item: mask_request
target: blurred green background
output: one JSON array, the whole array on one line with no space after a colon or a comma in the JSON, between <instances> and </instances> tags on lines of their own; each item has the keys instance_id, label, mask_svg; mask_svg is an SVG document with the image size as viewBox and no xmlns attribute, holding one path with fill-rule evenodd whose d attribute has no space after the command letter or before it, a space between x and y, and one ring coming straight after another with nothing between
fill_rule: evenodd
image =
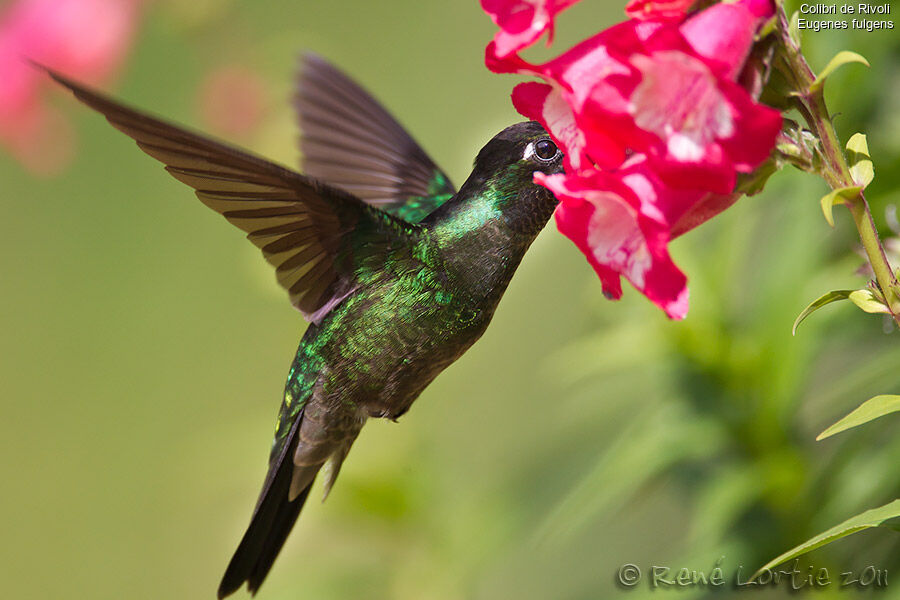
<instances>
[{"instance_id":1,"label":"blurred green background","mask_svg":"<svg viewBox=\"0 0 900 600\"><path fill-rule=\"evenodd\" d=\"M527 256L484 338L434 382L400 424L371 421L357 443L327 504L309 503L261 592L261 598L524 599L593 599L650 594L645 584L627 591L615 585L615 572L623 562L710 571L718 559L730 582L741 564L745 576L774 556L847 517L900 496L900 421L889 417L816 444L815 434L873 394L900 393L898 332L885 334L880 319L838 304L812 316L792 339L792 320L807 303L828 289L861 287L852 222L841 208L834 231L825 224L817 204L825 185L796 171L776 174L762 195L749 198L671 247L691 281L691 312L685 322L670 322L630 287L620 303L603 300L599 283L577 250L550 225ZM0 585L6 598L210 598L247 523L263 477L275 415L289 363L304 326L253 246L103 120L57 92L52 99L74 123L80 139L74 165L54 178L33 178L7 155L0 155L0 201L2 205L0 324ZM115 89L116 96L170 118L222 135L286 164L296 164L295 129L288 100L297 52L312 48L348 71L385 103L460 185L482 143L518 118L507 99L516 77L490 75L482 64L483 48L495 30L475 0L443 2L161 0L147 5L137 40ZM848 66L828 81L828 97L841 138L867 131L877 173L869 195L879 224L887 205L900 202L900 38L895 31L805 33L804 44L815 68L844 47L867 55L873 67ZM199 91L207 74L224 67L256 76L257 117L240 137L216 129ZM900 536L876 529L809 554L804 563L838 572L873 566L900 574ZM531 56L547 56L622 18L619 3L586 0L560 16L554 49L538 48ZM891 580L879 597L900 599L900 580ZM683 599L711 593L695 588L672 593ZM784 586L753 597L787 597ZM821 597L851 594L832 585Z\"/></svg>"}]
</instances>

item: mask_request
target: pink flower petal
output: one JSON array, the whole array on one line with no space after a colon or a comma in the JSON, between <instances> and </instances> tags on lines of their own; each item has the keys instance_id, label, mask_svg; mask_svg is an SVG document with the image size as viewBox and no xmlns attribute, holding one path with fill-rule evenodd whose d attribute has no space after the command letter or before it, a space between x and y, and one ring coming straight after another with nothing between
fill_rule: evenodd
<instances>
[{"instance_id":1,"label":"pink flower petal","mask_svg":"<svg viewBox=\"0 0 900 600\"><path fill-rule=\"evenodd\" d=\"M607 83L614 76L629 76L629 67L615 57L630 43L638 43L636 31L628 22L609 29L581 43L557 58L541 65L529 63L515 54L500 58L494 42L488 45L486 52L486 64L492 71L500 73L519 73L539 76L549 84L549 89L527 86L513 92L513 102L523 115L542 123L555 138L565 153L567 170L576 170L593 167L592 163L614 169L624 158L627 147L600 127L592 127L590 119L583 116L586 102L602 93L604 106L623 110L627 105L627 98L621 95L617 86ZM562 130L571 129L573 121L580 135L564 134ZM581 83L594 80L597 86L593 90ZM556 124L550 121L552 112Z\"/></svg>"},{"instance_id":2,"label":"pink flower petal","mask_svg":"<svg viewBox=\"0 0 900 600\"><path fill-rule=\"evenodd\" d=\"M555 15L579 0L481 0L482 9L489 14L494 22L500 28L494 39L497 55L502 58L531 45L546 32L548 32L548 45L552 40Z\"/></svg>"},{"instance_id":3,"label":"pink flower petal","mask_svg":"<svg viewBox=\"0 0 900 600\"><path fill-rule=\"evenodd\" d=\"M763 162L770 152L781 123L780 113L753 102L748 92L724 76L723 70L694 53L675 27L658 27L649 37L635 45L631 54L622 59L630 70L630 75L610 74L600 81L581 84L591 90L586 102L575 113L576 122L586 133L587 153L593 157L590 132L600 132L620 145L648 156L661 177L674 187L699 189L722 194L731 193L738 172L748 172ZM620 98L627 98L624 110Z\"/></svg>"},{"instance_id":4,"label":"pink flower petal","mask_svg":"<svg viewBox=\"0 0 900 600\"><path fill-rule=\"evenodd\" d=\"M642 20L658 19L673 20L682 20L690 8L696 0L668 0L664 1L656 0L632 0L625 6L625 12L629 17Z\"/></svg>"},{"instance_id":5,"label":"pink flower petal","mask_svg":"<svg viewBox=\"0 0 900 600\"><path fill-rule=\"evenodd\" d=\"M697 53L708 60L721 65L726 77L734 79L740 71L750 51L756 30L763 20L774 13L774 8L765 0L758 2L745 1L731 4L724 3L716 4L694 15L681 25L679 29L686 40ZM770 10L766 11L766 3Z\"/></svg>"},{"instance_id":6,"label":"pink flower petal","mask_svg":"<svg viewBox=\"0 0 900 600\"><path fill-rule=\"evenodd\" d=\"M749 55L757 28L774 12L771 0L745 0L715 4L684 19L693 1L632 0L627 9L635 18L598 33L544 64L532 64L519 57L513 45L489 44L485 62L492 71L537 76L545 83L530 82L516 86L511 98L521 114L542 123L566 154L566 175L535 175L535 181L551 190L561 202L556 212L557 228L576 244L600 277L605 293L612 298L621 297L621 275L674 319L686 316L688 296L685 276L673 263L666 247L670 240L694 228L732 205L739 196L733 192L738 173L750 172L768 158L782 123L780 112L757 103L736 81ZM514 27L510 18L506 34L519 36L517 45L536 23L539 36L548 21L523 13Z\"/></svg>"},{"instance_id":7,"label":"pink flower petal","mask_svg":"<svg viewBox=\"0 0 900 600\"><path fill-rule=\"evenodd\" d=\"M584 152L585 146L584 134L575 126L574 116L564 99L558 87L535 82L528 82L517 85L512 92L512 103L520 114L541 123L554 140L565 152L565 168L576 171L589 163L589 159Z\"/></svg>"},{"instance_id":8,"label":"pink flower petal","mask_svg":"<svg viewBox=\"0 0 900 600\"><path fill-rule=\"evenodd\" d=\"M260 125L263 117L266 91L264 82L252 70L236 65L227 65L215 69L206 76L200 86L197 96L197 104L203 118L210 127L230 137L246 137L255 131Z\"/></svg>"},{"instance_id":9,"label":"pink flower petal","mask_svg":"<svg viewBox=\"0 0 900 600\"><path fill-rule=\"evenodd\" d=\"M740 194L719 194L707 193L676 221L671 226L671 239L674 239L702 224L731 206L739 199Z\"/></svg>"},{"instance_id":10,"label":"pink flower petal","mask_svg":"<svg viewBox=\"0 0 900 600\"><path fill-rule=\"evenodd\" d=\"M11 6L3 19L2 29L13 31L20 54L46 65L92 83L102 81L110 76L124 57L133 37L138 9L137 0L21 0Z\"/></svg>"},{"instance_id":11,"label":"pink flower petal","mask_svg":"<svg viewBox=\"0 0 900 600\"><path fill-rule=\"evenodd\" d=\"M731 137L735 132L734 119L726 98L719 90L717 80L710 70L699 60L680 51L673 50L657 52L649 56L636 53L631 62L640 71L641 81L631 95L628 109L637 127L655 134L665 142L668 155L681 162L698 162L706 155L706 148L717 139Z\"/></svg>"},{"instance_id":12,"label":"pink flower petal","mask_svg":"<svg viewBox=\"0 0 900 600\"><path fill-rule=\"evenodd\" d=\"M555 214L558 229L573 241L584 254L600 278L607 296L617 300L621 295L620 275L625 277L636 288L674 319L683 319L687 312L687 298L686 277L673 263L666 247L668 238L666 224L641 211L641 201L633 191L614 176L599 171L587 177L535 174L535 180L553 191L561 203Z\"/></svg>"},{"instance_id":13,"label":"pink flower petal","mask_svg":"<svg viewBox=\"0 0 900 600\"><path fill-rule=\"evenodd\" d=\"M680 188L670 185L669 181L660 176L658 166L652 161L636 155L619 172L622 181L632 189L641 202L641 211L655 219L666 224L669 234L669 239L673 239L701 224L732 205L739 197L735 194L718 194L690 189L684 186Z\"/></svg>"},{"instance_id":14,"label":"pink flower petal","mask_svg":"<svg viewBox=\"0 0 900 600\"><path fill-rule=\"evenodd\" d=\"M753 101L748 92L736 84L729 82L723 82L721 88L734 112L737 135L721 140L721 144L732 161L737 172L748 173L752 171L768 158L775 144L776 138L782 127L783 121L781 113L777 110Z\"/></svg>"},{"instance_id":15,"label":"pink flower petal","mask_svg":"<svg viewBox=\"0 0 900 600\"><path fill-rule=\"evenodd\" d=\"M0 142L29 169L36 173L47 174L58 172L72 156L74 135L63 117L43 104L41 94L46 79L24 59L28 58L82 80L97 84L109 78L124 58L134 36L139 7L139 0L19 0L7 5L0 15Z\"/></svg>"}]
</instances>

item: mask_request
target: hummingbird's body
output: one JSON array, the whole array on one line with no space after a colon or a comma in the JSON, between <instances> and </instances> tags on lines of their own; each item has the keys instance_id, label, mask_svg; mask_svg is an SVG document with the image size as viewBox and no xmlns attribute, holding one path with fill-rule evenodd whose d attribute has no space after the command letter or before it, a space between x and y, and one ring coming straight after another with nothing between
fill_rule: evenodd
<instances>
[{"instance_id":1,"label":"hummingbird's body","mask_svg":"<svg viewBox=\"0 0 900 600\"><path fill-rule=\"evenodd\" d=\"M304 464L301 454L316 468L341 445L349 447L367 417L399 418L440 372L462 355L484 332L505 289L528 247L551 215L557 202L549 192L534 185L533 192L520 199L518 189L502 192L502 182L494 182L486 190L483 182L474 182L435 213L405 234L411 242L397 247L384 254L373 255L360 274L360 287L317 324L310 325L303 337L286 384L285 403L279 420L278 435L286 435L302 405L305 415L298 434L305 445L295 457L295 464ZM509 195L535 218L520 228L509 220L495 203ZM315 435L327 431L326 442L317 445ZM297 494L307 482L305 478L292 486ZM295 480L303 470L294 473Z\"/></svg>"},{"instance_id":2,"label":"hummingbird's body","mask_svg":"<svg viewBox=\"0 0 900 600\"><path fill-rule=\"evenodd\" d=\"M54 78L137 142L144 151L165 163L170 174L196 189L199 199L245 231L276 269L279 283L288 290L292 302L310 321L290 369L269 461L269 470L250 524L224 575L219 591L220 599L247 582L252 593L259 588L300 512L318 472L325 468L325 494L329 491L354 440L369 417L399 418L439 373L457 359L482 335L525 252L552 214L557 202L549 191L533 183L533 172L561 173L561 155L539 123L519 123L498 134L479 152L472 174L458 193L409 136L371 97L321 59L311 57L297 101L304 138L305 171L332 186L139 113L54 74Z\"/></svg>"}]
</instances>

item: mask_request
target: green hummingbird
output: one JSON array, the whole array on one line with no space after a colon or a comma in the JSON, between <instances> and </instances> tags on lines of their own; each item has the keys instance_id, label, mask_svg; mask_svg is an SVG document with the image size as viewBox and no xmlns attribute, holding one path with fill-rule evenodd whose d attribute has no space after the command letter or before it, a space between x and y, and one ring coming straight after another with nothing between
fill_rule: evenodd
<instances>
[{"instance_id":1,"label":"green hummingbird","mask_svg":"<svg viewBox=\"0 0 900 600\"><path fill-rule=\"evenodd\" d=\"M135 141L143 151L163 163L171 175L195 189L198 199L241 229L275 269L278 283L288 291L291 303L310 321L289 370L264 483L248 527L217 589L220 600L246 584L253 595L259 589L295 522L321 469L326 497L356 437L371 416L397 420L438 374L456 360L483 334L525 252L551 216L558 202L551 192L533 182L534 172L563 173L562 154L538 122L519 122L496 135L478 152L472 173L458 191L398 122L367 92L319 56L303 56L294 102L300 120L304 175L254 155L139 112L51 71L50 76Z\"/></svg>"}]
</instances>

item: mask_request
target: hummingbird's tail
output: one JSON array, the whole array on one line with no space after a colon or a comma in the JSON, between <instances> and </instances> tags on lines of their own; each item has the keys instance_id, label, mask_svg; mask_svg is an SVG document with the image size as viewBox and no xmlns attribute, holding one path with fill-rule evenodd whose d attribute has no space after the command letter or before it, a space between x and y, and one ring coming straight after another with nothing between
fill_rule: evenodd
<instances>
[{"instance_id":1,"label":"hummingbird's tail","mask_svg":"<svg viewBox=\"0 0 900 600\"><path fill-rule=\"evenodd\" d=\"M252 517L251 522L229 564L218 589L218 596L220 600L238 590L246 580L250 594L255 594L270 570L309 495L315 475L311 474L309 484L293 498L290 492L294 466L292 458L298 442L298 431L302 416L295 421L286 444L273 463Z\"/></svg>"}]
</instances>

